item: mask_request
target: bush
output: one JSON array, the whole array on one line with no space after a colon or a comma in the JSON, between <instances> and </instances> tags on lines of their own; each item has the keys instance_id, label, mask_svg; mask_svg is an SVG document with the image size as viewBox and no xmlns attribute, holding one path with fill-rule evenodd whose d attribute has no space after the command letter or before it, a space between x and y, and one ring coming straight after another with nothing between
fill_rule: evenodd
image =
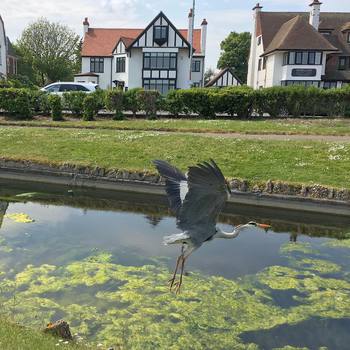
<instances>
[{"instance_id":1,"label":"bush","mask_svg":"<svg viewBox=\"0 0 350 350\"><path fill-rule=\"evenodd\" d=\"M59 121L63 120L62 113L62 100L60 96L53 94L48 96L48 101L50 106L52 119L54 121Z\"/></svg>"},{"instance_id":2,"label":"bush","mask_svg":"<svg viewBox=\"0 0 350 350\"><path fill-rule=\"evenodd\" d=\"M216 113L225 113L231 116L231 117L236 116L240 118L248 118L252 115L253 106L254 90L246 86L239 87L232 87L224 88L220 90L213 91L211 95L211 100L214 105L214 109Z\"/></svg>"},{"instance_id":3,"label":"bush","mask_svg":"<svg viewBox=\"0 0 350 350\"><path fill-rule=\"evenodd\" d=\"M89 121L93 120L96 116L99 110L99 102L100 94L92 93L91 94L87 94L84 100L83 107L83 120L88 121Z\"/></svg>"},{"instance_id":4,"label":"bush","mask_svg":"<svg viewBox=\"0 0 350 350\"><path fill-rule=\"evenodd\" d=\"M171 90L166 97L164 109L166 110L173 115L173 116L178 117L180 113L184 113L185 109L185 105L181 95L178 90Z\"/></svg>"},{"instance_id":5,"label":"bush","mask_svg":"<svg viewBox=\"0 0 350 350\"><path fill-rule=\"evenodd\" d=\"M124 104L123 106L124 97L124 93L122 90L118 89L114 89L112 90L108 90L105 97L105 104L108 110L113 111L115 112L114 120L123 120L124 118L123 110Z\"/></svg>"},{"instance_id":6,"label":"bush","mask_svg":"<svg viewBox=\"0 0 350 350\"><path fill-rule=\"evenodd\" d=\"M136 119L136 114L140 109L140 102L138 98L137 97L138 92L142 91L144 89L140 88L133 88L135 89L130 89L124 93L124 110L127 111L132 111L134 119L135 117Z\"/></svg>"},{"instance_id":7,"label":"bush","mask_svg":"<svg viewBox=\"0 0 350 350\"><path fill-rule=\"evenodd\" d=\"M137 100L140 107L140 109L144 110L148 119L156 119L157 117L157 112L161 98L159 91L153 90L143 90L143 89L137 92Z\"/></svg>"},{"instance_id":8,"label":"bush","mask_svg":"<svg viewBox=\"0 0 350 350\"><path fill-rule=\"evenodd\" d=\"M31 90L27 89L7 88L2 88L0 91L0 108L10 115L23 119L31 118L33 108L31 96Z\"/></svg>"},{"instance_id":9,"label":"bush","mask_svg":"<svg viewBox=\"0 0 350 350\"><path fill-rule=\"evenodd\" d=\"M84 100L86 96L86 93L77 91L78 92L65 92L63 95L64 108L70 111L71 111L72 115L76 117L81 117L83 113L83 108Z\"/></svg>"}]
</instances>

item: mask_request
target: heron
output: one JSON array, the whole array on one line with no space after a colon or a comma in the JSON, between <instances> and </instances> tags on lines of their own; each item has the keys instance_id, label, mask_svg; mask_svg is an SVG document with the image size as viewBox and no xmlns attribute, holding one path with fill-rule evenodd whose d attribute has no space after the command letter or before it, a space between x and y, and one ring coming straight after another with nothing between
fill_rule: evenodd
<instances>
[{"instance_id":1,"label":"heron","mask_svg":"<svg viewBox=\"0 0 350 350\"><path fill-rule=\"evenodd\" d=\"M218 217L231 194L231 190L222 172L213 159L208 162L203 162L194 166L190 166L186 175L179 169L165 161L161 160L154 160L153 163L161 176L165 181L165 188L168 198L170 208L176 216L177 222L177 226L182 232L164 237L164 244L167 245L181 244L181 254L178 256L174 272L169 282L170 290L179 293L183 282L183 277L185 264L191 254L203 245L203 243L210 241L216 238L231 239L238 237L241 232L253 227L257 227L266 230L271 227L265 224L261 224L251 221L244 225L237 225L232 232L225 232L216 225ZM180 269L180 275L177 281L179 271Z\"/></svg>"}]
</instances>

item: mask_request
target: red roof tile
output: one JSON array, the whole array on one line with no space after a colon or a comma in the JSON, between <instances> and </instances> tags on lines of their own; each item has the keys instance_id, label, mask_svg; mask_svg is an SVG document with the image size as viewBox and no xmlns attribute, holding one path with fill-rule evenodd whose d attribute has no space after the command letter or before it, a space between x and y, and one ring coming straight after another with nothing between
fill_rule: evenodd
<instances>
[{"instance_id":1,"label":"red roof tile","mask_svg":"<svg viewBox=\"0 0 350 350\"><path fill-rule=\"evenodd\" d=\"M111 56L114 49L116 45L121 38L131 40L129 39L134 39L145 29L129 29L119 28L115 29L95 28L89 28L89 32L85 34L85 36L82 48L82 56L95 56L106 57ZM201 53L201 29L194 29L194 47L196 51L196 55ZM187 29L180 29L179 31L187 40Z\"/></svg>"}]
</instances>

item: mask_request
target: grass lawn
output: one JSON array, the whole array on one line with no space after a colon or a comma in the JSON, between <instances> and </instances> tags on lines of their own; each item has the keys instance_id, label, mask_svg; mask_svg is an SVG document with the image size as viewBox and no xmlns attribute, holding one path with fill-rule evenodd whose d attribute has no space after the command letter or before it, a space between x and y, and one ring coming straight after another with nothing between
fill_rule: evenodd
<instances>
[{"instance_id":1,"label":"grass lawn","mask_svg":"<svg viewBox=\"0 0 350 350\"><path fill-rule=\"evenodd\" d=\"M251 180L255 182L265 181L269 179L297 183L316 183L329 186L350 188L350 143L311 141L287 141L243 140L232 138L195 136L191 135L167 134L160 134L156 132L104 130L38 128L0 127L0 157L30 160L56 164L65 162L69 163L120 169L137 170L148 170L155 172L150 160L157 158L167 160L185 170L188 165L211 158L215 159L227 177L237 177Z\"/></svg>"},{"instance_id":2,"label":"grass lawn","mask_svg":"<svg viewBox=\"0 0 350 350\"><path fill-rule=\"evenodd\" d=\"M106 128L130 130L149 130L172 131L205 132L230 132L250 134L285 134L291 135L295 134L310 135L350 135L350 119L291 119L261 120L201 120L179 119L164 119L152 121L133 119L122 121L105 120L107 119L88 122L71 119L64 122L54 122L47 118L40 118L27 121L20 121L10 120L0 117L0 125L13 124L33 126L52 126L73 127L96 128Z\"/></svg>"},{"instance_id":3,"label":"grass lawn","mask_svg":"<svg viewBox=\"0 0 350 350\"><path fill-rule=\"evenodd\" d=\"M38 331L30 330L11 323L6 320L0 318L0 349L3 350L56 350L61 348L69 350L78 350L89 349L84 346L80 346L73 344L65 344L54 337L45 335Z\"/></svg>"}]
</instances>

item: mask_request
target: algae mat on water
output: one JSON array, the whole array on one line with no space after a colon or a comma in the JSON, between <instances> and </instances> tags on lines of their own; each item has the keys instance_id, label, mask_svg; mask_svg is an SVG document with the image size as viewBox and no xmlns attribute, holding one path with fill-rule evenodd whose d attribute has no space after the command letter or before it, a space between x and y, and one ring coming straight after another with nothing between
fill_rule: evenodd
<instances>
[{"instance_id":1,"label":"algae mat on water","mask_svg":"<svg viewBox=\"0 0 350 350\"><path fill-rule=\"evenodd\" d=\"M7 271L3 265L0 287L4 294L2 302L3 309L21 322L29 321L38 325L63 317L69 321L74 330L96 341L122 349L260 349L257 344L242 341L242 336L248 332L268 331L283 326L293 326L315 318L338 320L350 318L350 278L347 266L329 260L327 254L304 244L282 246L281 251L286 261L286 266L269 266L256 275L231 280L215 276L206 277L196 272L185 277L184 292L179 296L170 293L166 286L170 271L163 264L140 266L126 266L115 263L110 253L100 253L78 261L74 261L62 266L45 265L37 266L30 265L18 273ZM339 241L330 248L341 250L350 260L349 241ZM282 306L275 297L287 292L293 302ZM274 349L297 349L296 344L282 344Z\"/></svg>"}]
</instances>

